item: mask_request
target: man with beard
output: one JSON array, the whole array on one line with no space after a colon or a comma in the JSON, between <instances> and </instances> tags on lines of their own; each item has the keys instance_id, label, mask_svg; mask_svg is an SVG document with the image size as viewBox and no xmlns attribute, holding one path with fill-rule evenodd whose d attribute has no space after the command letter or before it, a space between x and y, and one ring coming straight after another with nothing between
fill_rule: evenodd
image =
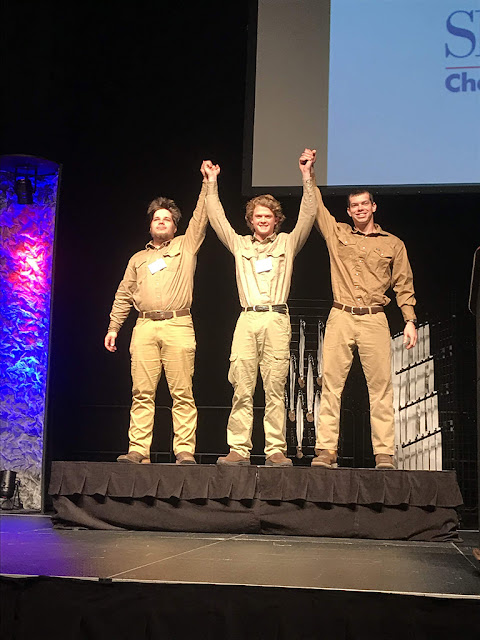
<instances>
[{"instance_id":1,"label":"man with beard","mask_svg":"<svg viewBox=\"0 0 480 640\"><path fill-rule=\"evenodd\" d=\"M197 413L192 390L196 342L190 309L192 301L194 276L198 252L205 236L208 220L205 207L206 187L206 169L211 163L204 161L200 169L204 179L197 204L185 234L175 237L181 213L174 201L164 197L156 198L150 203L147 212L152 240L130 259L123 278L116 293L110 316L110 322L104 342L106 349L112 352L116 351L116 338L132 307L138 311L138 318L132 334L131 345L132 405L130 414L129 445L128 453L117 457L118 462L135 463L150 463L150 450L153 432L156 390L163 368L172 398L172 415L174 435L173 448L177 464L195 464L194 456L196 439Z\"/></svg>"}]
</instances>

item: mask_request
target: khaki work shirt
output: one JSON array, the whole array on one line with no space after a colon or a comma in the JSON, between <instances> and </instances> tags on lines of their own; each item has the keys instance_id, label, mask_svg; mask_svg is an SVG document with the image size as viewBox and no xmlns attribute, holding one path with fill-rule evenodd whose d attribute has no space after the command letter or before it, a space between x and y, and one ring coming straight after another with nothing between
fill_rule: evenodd
<instances>
[{"instance_id":1,"label":"khaki work shirt","mask_svg":"<svg viewBox=\"0 0 480 640\"><path fill-rule=\"evenodd\" d=\"M324 205L320 191L317 187L316 192L318 203L316 225L325 239L330 256L332 288L334 300L342 304L355 307L386 306L391 300L384 294L391 286L396 295L397 303L401 310L405 321L416 319L414 308L416 303L413 284L413 276L404 243L397 237L383 230L375 223L375 233L366 235L354 228L349 224L337 222Z\"/></svg>"},{"instance_id":2,"label":"khaki work shirt","mask_svg":"<svg viewBox=\"0 0 480 640\"><path fill-rule=\"evenodd\" d=\"M185 234L164 243L159 247L155 247L151 241L147 244L145 249L134 254L129 261L123 278L117 290L110 315L110 322L108 330L118 332L128 316L132 306L138 311L178 310L191 307L193 294L193 283L197 260L197 254L205 237L208 220L205 207L206 185L204 181L197 203ZM148 266L162 258L166 266L152 274Z\"/></svg>"},{"instance_id":3,"label":"khaki work shirt","mask_svg":"<svg viewBox=\"0 0 480 640\"><path fill-rule=\"evenodd\" d=\"M241 307L268 304L279 304L286 303L290 289L294 259L306 241L314 223L317 206L314 191L314 181L310 178L303 184L303 195L297 222L293 232L274 234L261 242L251 235L245 236L237 234L229 224L218 196L217 182L209 182L206 203L207 214L211 224L219 238L235 257L236 277ZM272 267L263 272L258 264L259 260L267 260L267 265Z\"/></svg>"}]
</instances>

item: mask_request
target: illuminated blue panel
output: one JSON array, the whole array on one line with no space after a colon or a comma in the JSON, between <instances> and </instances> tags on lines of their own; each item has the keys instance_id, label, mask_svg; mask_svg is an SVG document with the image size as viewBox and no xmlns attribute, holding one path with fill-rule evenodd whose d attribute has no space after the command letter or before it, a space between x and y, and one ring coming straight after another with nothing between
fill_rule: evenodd
<instances>
[{"instance_id":1,"label":"illuminated blue panel","mask_svg":"<svg viewBox=\"0 0 480 640\"><path fill-rule=\"evenodd\" d=\"M48 175L37 176L33 205L19 205L14 189L14 172L5 170L0 171L0 215L1 235L0 258L0 318L0 468L16 471L20 484L20 498L25 508L40 509L45 411L49 345L52 271L55 219L59 172L57 166L55 172ZM42 162L33 158L33 162Z\"/></svg>"}]
</instances>

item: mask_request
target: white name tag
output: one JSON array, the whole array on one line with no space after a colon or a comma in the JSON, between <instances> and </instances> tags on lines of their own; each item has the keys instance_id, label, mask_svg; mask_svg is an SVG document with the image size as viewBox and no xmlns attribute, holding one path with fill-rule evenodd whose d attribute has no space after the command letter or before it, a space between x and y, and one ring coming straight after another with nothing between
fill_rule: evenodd
<instances>
[{"instance_id":1,"label":"white name tag","mask_svg":"<svg viewBox=\"0 0 480 640\"><path fill-rule=\"evenodd\" d=\"M271 257L269 257L264 259L258 260L255 263L255 268L257 273L267 272L273 269L272 261Z\"/></svg>"},{"instance_id":2,"label":"white name tag","mask_svg":"<svg viewBox=\"0 0 480 640\"><path fill-rule=\"evenodd\" d=\"M150 270L152 274L154 274L159 271L162 270L167 267L167 266L163 258L160 258L156 260L156 261L149 265L149 270Z\"/></svg>"}]
</instances>

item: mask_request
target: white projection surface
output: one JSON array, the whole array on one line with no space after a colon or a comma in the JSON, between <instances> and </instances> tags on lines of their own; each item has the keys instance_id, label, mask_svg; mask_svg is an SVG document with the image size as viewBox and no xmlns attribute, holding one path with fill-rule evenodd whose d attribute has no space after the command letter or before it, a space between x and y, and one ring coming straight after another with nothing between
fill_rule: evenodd
<instances>
[{"instance_id":1,"label":"white projection surface","mask_svg":"<svg viewBox=\"0 0 480 640\"><path fill-rule=\"evenodd\" d=\"M318 149L317 182L325 186L372 185L480 185L480 0L258 0L256 63L251 135L245 151L249 187L293 187L300 183L296 159L305 145Z\"/></svg>"}]
</instances>

